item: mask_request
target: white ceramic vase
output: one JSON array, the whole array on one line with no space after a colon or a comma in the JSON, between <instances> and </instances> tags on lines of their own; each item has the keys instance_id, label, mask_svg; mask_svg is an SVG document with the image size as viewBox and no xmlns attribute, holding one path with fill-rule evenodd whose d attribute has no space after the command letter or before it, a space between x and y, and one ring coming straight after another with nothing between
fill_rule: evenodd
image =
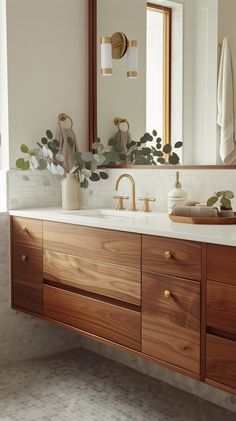
<instances>
[{"instance_id":1,"label":"white ceramic vase","mask_svg":"<svg viewBox=\"0 0 236 421\"><path fill-rule=\"evenodd\" d=\"M81 209L81 189L79 180L77 178L76 174L66 174L66 176L62 181L61 186L62 184L62 209L65 210L77 210Z\"/></svg>"}]
</instances>

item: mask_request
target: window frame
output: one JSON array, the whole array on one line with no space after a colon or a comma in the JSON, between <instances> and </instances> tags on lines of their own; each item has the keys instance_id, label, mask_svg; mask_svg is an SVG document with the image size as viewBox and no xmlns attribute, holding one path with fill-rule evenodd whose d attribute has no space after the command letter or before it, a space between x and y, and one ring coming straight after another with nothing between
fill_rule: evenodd
<instances>
[{"instance_id":1,"label":"window frame","mask_svg":"<svg viewBox=\"0 0 236 421\"><path fill-rule=\"evenodd\" d=\"M147 9L152 10L158 10L158 12L162 13L164 18L164 32L163 36L164 44L163 52L164 50L163 65L164 66L163 73L164 77L163 86L163 140L163 145L171 143L171 50L172 28L172 9L164 6L159 5L154 3L148 2L147 5Z\"/></svg>"}]
</instances>

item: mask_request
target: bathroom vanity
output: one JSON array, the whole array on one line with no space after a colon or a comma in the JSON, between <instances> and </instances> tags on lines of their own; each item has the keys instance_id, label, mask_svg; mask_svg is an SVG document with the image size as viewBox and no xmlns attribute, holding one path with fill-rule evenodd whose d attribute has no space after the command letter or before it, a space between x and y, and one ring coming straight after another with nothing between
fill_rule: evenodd
<instances>
[{"instance_id":1,"label":"bathroom vanity","mask_svg":"<svg viewBox=\"0 0 236 421\"><path fill-rule=\"evenodd\" d=\"M169 222L167 214L161 214L128 218L104 218L80 216L80 212L63 213L60 209L40 209L34 210L11 211L12 233L12 308L31 314L70 329L95 340L104 342L122 350L152 361L163 366L235 394L236 390L236 227L188 226Z\"/></svg>"}]
</instances>

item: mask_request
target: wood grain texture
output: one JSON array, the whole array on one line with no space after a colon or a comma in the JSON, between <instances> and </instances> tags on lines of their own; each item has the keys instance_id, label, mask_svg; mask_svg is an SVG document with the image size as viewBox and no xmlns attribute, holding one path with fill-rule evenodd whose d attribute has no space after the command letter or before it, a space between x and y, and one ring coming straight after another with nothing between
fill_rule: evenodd
<instances>
[{"instance_id":1,"label":"wood grain texture","mask_svg":"<svg viewBox=\"0 0 236 421\"><path fill-rule=\"evenodd\" d=\"M115 265L77 257L56 252L44 250L43 257L43 267L44 279L57 282L62 284L67 285L97 294L140 306L141 300L141 274L139 270Z\"/></svg>"},{"instance_id":2,"label":"wood grain texture","mask_svg":"<svg viewBox=\"0 0 236 421\"><path fill-rule=\"evenodd\" d=\"M206 362L206 377L234 389L236 388L236 342L208 334L207 337Z\"/></svg>"},{"instance_id":3,"label":"wood grain texture","mask_svg":"<svg viewBox=\"0 0 236 421\"><path fill-rule=\"evenodd\" d=\"M17 217L12 217L12 239L15 244L23 245L36 248L42 248L42 221L40 220L27 218ZM26 230L22 230L25 226Z\"/></svg>"},{"instance_id":4,"label":"wood grain texture","mask_svg":"<svg viewBox=\"0 0 236 421\"><path fill-rule=\"evenodd\" d=\"M211 281L207 281L207 326L224 332L229 333L236 335L236 286L229 285L218 282Z\"/></svg>"},{"instance_id":5,"label":"wood grain texture","mask_svg":"<svg viewBox=\"0 0 236 421\"><path fill-rule=\"evenodd\" d=\"M131 233L95 228L87 227L76 225L43 221L43 239L44 249L55 251L80 257L88 258L92 260L115 264L132 268L140 269L141 263L141 235Z\"/></svg>"},{"instance_id":6,"label":"wood grain texture","mask_svg":"<svg viewBox=\"0 0 236 421\"><path fill-rule=\"evenodd\" d=\"M61 290L50 286L44 285L44 315L51 318L65 323L83 330L94 334L126 346L136 350L140 350L141 344L140 332L141 314L137 311L131 310L80 295L70 292Z\"/></svg>"},{"instance_id":7,"label":"wood grain texture","mask_svg":"<svg viewBox=\"0 0 236 421\"><path fill-rule=\"evenodd\" d=\"M222 245L207 244L207 277L208 279L231 284L236 285L236 247L233 247Z\"/></svg>"},{"instance_id":8,"label":"wood grain texture","mask_svg":"<svg viewBox=\"0 0 236 421\"><path fill-rule=\"evenodd\" d=\"M37 313L42 313L43 285L42 260L42 249L35 249L23 246L14 245L13 250L13 271L12 275L13 293L12 302L16 306L27 309ZM26 256L26 261L22 260L22 255Z\"/></svg>"},{"instance_id":9,"label":"wood grain texture","mask_svg":"<svg viewBox=\"0 0 236 421\"><path fill-rule=\"evenodd\" d=\"M200 373L200 284L196 282L174 278L168 276L143 273L143 283L142 287L143 293L142 300L142 352L180 367L198 374ZM171 291L171 297L167 299L164 294L165 290Z\"/></svg>"},{"instance_id":10,"label":"wood grain texture","mask_svg":"<svg viewBox=\"0 0 236 421\"><path fill-rule=\"evenodd\" d=\"M148 271L156 273L161 273L181 277L188 279L201 280L201 245L200 243L176 239L144 235L142 242L142 249L143 263L142 268L144 271ZM164 255L167 250L171 253L171 258L167 260Z\"/></svg>"}]
</instances>

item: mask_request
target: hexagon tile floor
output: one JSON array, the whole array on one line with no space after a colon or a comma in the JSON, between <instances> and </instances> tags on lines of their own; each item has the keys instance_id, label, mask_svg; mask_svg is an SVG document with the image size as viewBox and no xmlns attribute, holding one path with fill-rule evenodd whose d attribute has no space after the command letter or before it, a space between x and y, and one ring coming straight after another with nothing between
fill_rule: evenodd
<instances>
[{"instance_id":1,"label":"hexagon tile floor","mask_svg":"<svg viewBox=\"0 0 236 421\"><path fill-rule=\"evenodd\" d=\"M223 409L159 381L148 377L112 361L80 348L79 350L53 357L22 362L11 366L0 368L0 421L236 421L236 415Z\"/></svg>"}]
</instances>

